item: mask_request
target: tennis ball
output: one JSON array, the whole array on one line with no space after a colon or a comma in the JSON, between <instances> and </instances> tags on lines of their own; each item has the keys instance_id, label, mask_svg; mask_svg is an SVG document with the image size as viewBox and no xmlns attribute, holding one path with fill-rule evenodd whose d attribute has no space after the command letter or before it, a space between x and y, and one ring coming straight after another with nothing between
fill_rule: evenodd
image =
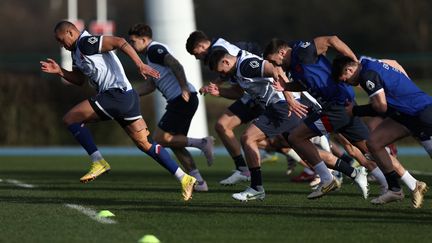
<instances>
[{"instance_id":1,"label":"tennis ball","mask_svg":"<svg viewBox=\"0 0 432 243\"><path fill-rule=\"evenodd\" d=\"M145 235L137 242L142 243L160 243L160 240L156 237L153 235Z\"/></svg>"}]
</instances>

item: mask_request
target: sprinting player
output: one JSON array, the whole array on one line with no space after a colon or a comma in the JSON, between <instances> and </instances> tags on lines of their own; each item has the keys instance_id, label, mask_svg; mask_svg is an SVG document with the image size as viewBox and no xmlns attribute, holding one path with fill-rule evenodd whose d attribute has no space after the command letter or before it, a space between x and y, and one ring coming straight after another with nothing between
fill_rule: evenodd
<instances>
[{"instance_id":1,"label":"sprinting player","mask_svg":"<svg viewBox=\"0 0 432 243\"><path fill-rule=\"evenodd\" d=\"M198 102L197 93L193 85L187 81L183 67L177 59L172 54L167 46L152 39L152 31L151 27L145 24L135 24L128 32L131 45L138 53L144 53L148 65L160 72L160 78L152 80L147 80L138 90L139 95L146 95L158 89L167 100L166 112L159 122L153 137L155 141L165 147L170 147L187 172L198 180L195 186L195 191L208 191L208 187L206 182L202 177L191 155L185 147L195 147L201 150L206 157L209 167L213 162L214 158L213 151L213 137L197 138L191 138L187 136L192 119L198 107Z\"/></svg>"},{"instance_id":2,"label":"sprinting player","mask_svg":"<svg viewBox=\"0 0 432 243\"><path fill-rule=\"evenodd\" d=\"M241 145L234 133L234 129L242 124L247 124L257 117L263 112L260 106L257 106L248 95L244 95L244 91L240 89L235 90L219 87L219 83L225 82L226 78L222 78L213 83L208 86L205 86L199 91L204 94L214 92L223 97L236 100L219 118L215 125L215 129L228 152L232 158L236 168L230 176L220 181L220 185L232 185L250 180L250 174L241 150ZM257 54L262 52L257 44L246 42L239 42L232 44L221 38L217 38L212 41L203 31L193 31L187 39L186 46L187 51L197 59L201 60L205 63L208 63L208 58L211 51L215 49L221 49L225 50L234 56L238 55L241 49Z\"/></svg>"},{"instance_id":3,"label":"sprinting player","mask_svg":"<svg viewBox=\"0 0 432 243\"><path fill-rule=\"evenodd\" d=\"M132 87L127 78L120 62L113 50L117 49L122 51L132 59L141 74L159 78L159 73L143 63L135 51L124 38L112 36L92 36L86 31L80 32L73 24L67 21L60 21L54 28L55 37L59 44L71 52L73 61L73 71L68 71L62 68L53 60L41 61L41 71L48 73L55 74L74 84L82 86L87 78L92 86L97 90L98 94L80 103L67 112L63 120L68 129L89 155L93 163L89 172L80 179L83 184L95 179L104 173L110 170L110 165L105 161L94 142L89 130L85 127L86 123L104 120L116 120L123 128L139 149L146 153L178 179L181 183L183 200L187 201L191 199L193 189L196 179L186 174L169 155L167 151L159 144L148 141L149 131L146 124L141 115L138 95Z\"/></svg>"},{"instance_id":4,"label":"sprinting player","mask_svg":"<svg viewBox=\"0 0 432 243\"><path fill-rule=\"evenodd\" d=\"M316 37L313 41L297 41L290 45L285 41L274 39L265 47L264 57L276 65L281 66L285 72L290 72L293 82L287 83L282 81L285 90L296 91L308 91L321 104L322 109L309 113L303 123L290 133L287 139L297 153L311 165L320 177L321 181L317 189L308 196L309 199L318 198L333 190L336 186L334 178L321 158L316 147L310 142L308 138L333 132L341 133L356 147L350 146L357 151L356 158L362 158L361 164L367 168L378 180L382 187L388 187L383 174L374 162L366 160L363 155L367 153L366 142L368 131L363 122L358 118L351 118L345 112L345 102L354 100L354 93L351 87L343 84L339 84L332 80L331 73L331 64L323 54L331 47L345 55L355 58L354 54L348 46L335 36ZM363 181L365 170L357 170L342 160L338 160L334 169L346 175L355 180L358 175L362 180L358 180L361 189L367 187L367 180ZM366 199L369 192L363 190L363 194Z\"/></svg>"},{"instance_id":5,"label":"sprinting player","mask_svg":"<svg viewBox=\"0 0 432 243\"><path fill-rule=\"evenodd\" d=\"M335 78L353 86L361 85L368 94L371 102L366 105L355 106L351 105L347 107L348 113L357 116L383 116L387 117L373 131L367 143L369 149L385 174L389 187L387 192L372 200L372 204L382 204L403 199L404 195L398 181L401 176L396 173L391 158L385 148L389 144L410 135L419 140L428 153L432 158L432 97L420 90L395 61L387 60L382 61L370 58L362 57L358 63L347 57L341 57L334 60L333 67L333 73ZM428 188L425 182L416 180L406 171L401 177L412 193L412 204L414 208L421 208L423 201L424 195Z\"/></svg>"},{"instance_id":6,"label":"sprinting player","mask_svg":"<svg viewBox=\"0 0 432 243\"><path fill-rule=\"evenodd\" d=\"M232 195L235 200L243 201L256 200L261 200L265 198L265 192L262 181L260 162L259 143L268 137L272 138L284 132L288 133L302 121L296 114L289 114L288 105L282 92L277 92L273 87L273 74L275 67L270 63L255 55L243 50L237 55L232 55L227 51L222 49L212 51L209 60L209 65L210 69L222 75L232 77L237 81L239 86L252 97L253 101L262 107L264 111L260 116L251 123L243 134L241 138L242 145L251 176L251 184L246 190ZM293 103L292 95L288 100Z\"/></svg>"}]
</instances>

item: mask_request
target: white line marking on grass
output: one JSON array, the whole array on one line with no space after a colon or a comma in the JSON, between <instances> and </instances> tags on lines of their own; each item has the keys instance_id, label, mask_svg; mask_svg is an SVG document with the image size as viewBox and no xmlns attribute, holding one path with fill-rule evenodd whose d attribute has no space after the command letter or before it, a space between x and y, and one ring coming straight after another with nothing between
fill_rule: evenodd
<instances>
[{"instance_id":1,"label":"white line marking on grass","mask_svg":"<svg viewBox=\"0 0 432 243\"><path fill-rule=\"evenodd\" d=\"M36 186L34 185L25 183L18 180L12 179L5 179L5 182L12 184L19 187L28 188L35 188Z\"/></svg>"},{"instance_id":2,"label":"white line marking on grass","mask_svg":"<svg viewBox=\"0 0 432 243\"><path fill-rule=\"evenodd\" d=\"M65 204L65 206L76 210L80 212L94 220L100 223L107 224L115 224L118 223L114 220L97 216L97 212L89 208L84 207L84 206L73 204Z\"/></svg>"},{"instance_id":3,"label":"white line marking on grass","mask_svg":"<svg viewBox=\"0 0 432 243\"><path fill-rule=\"evenodd\" d=\"M412 170L410 170L411 173L417 175L419 175L432 176L432 172L427 172Z\"/></svg>"}]
</instances>

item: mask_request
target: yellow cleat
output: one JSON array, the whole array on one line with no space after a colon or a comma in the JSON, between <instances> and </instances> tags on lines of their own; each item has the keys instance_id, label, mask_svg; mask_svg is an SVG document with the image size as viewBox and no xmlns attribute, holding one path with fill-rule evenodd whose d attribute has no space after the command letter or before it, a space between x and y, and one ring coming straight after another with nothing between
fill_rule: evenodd
<instances>
[{"instance_id":1,"label":"yellow cleat","mask_svg":"<svg viewBox=\"0 0 432 243\"><path fill-rule=\"evenodd\" d=\"M83 183L87 183L94 180L95 179L99 176L105 173L110 171L110 165L103 159L98 161L93 162L93 163L89 172L82 177L80 178L80 182Z\"/></svg>"},{"instance_id":2,"label":"yellow cleat","mask_svg":"<svg viewBox=\"0 0 432 243\"><path fill-rule=\"evenodd\" d=\"M426 183L421 181L417 181L415 190L412 192L412 196L411 200L412 202L412 206L415 208L421 208L424 200L424 194L427 192L428 188L427 184Z\"/></svg>"},{"instance_id":3,"label":"yellow cleat","mask_svg":"<svg viewBox=\"0 0 432 243\"><path fill-rule=\"evenodd\" d=\"M186 201L190 200L192 197L192 193L196 182L196 178L193 177L186 174L185 174L181 180L182 192L183 200Z\"/></svg>"}]
</instances>

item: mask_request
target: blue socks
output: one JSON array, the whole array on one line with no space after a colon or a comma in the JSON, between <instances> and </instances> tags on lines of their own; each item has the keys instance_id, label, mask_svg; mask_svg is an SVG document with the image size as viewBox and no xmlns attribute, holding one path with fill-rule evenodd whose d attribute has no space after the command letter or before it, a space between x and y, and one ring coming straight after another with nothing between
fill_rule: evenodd
<instances>
[{"instance_id":1,"label":"blue socks","mask_svg":"<svg viewBox=\"0 0 432 243\"><path fill-rule=\"evenodd\" d=\"M151 148L147 151L144 152L147 154L155 160L161 165L165 168L173 175L174 175L176 171L179 167L177 164L171 157L165 148L158 144L153 142Z\"/></svg>"},{"instance_id":2,"label":"blue socks","mask_svg":"<svg viewBox=\"0 0 432 243\"><path fill-rule=\"evenodd\" d=\"M75 138L87 152L90 155L97 151L97 147L94 142L89 130L85 127L80 125L82 124L80 123L73 123L67 127L68 129L72 134Z\"/></svg>"}]
</instances>

